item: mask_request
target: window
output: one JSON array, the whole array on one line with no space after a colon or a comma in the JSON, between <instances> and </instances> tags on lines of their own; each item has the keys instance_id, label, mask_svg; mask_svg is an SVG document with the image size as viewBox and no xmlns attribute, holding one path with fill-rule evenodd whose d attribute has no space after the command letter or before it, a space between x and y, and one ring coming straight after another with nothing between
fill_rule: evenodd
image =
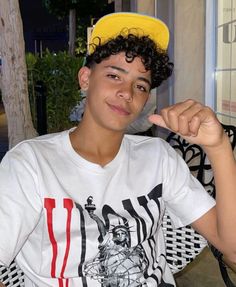
<instances>
[{"instance_id":1,"label":"window","mask_svg":"<svg viewBox=\"0 0 236 287\"><path fill-rule=\"evenodd\" d=\"M216 34L215 41L216 46L215 53L215 99L215 110L218 116L220 121L226 124L236 125L236 0L218 0L215 9L215 30Z\"/></svg>"}]
</instances>

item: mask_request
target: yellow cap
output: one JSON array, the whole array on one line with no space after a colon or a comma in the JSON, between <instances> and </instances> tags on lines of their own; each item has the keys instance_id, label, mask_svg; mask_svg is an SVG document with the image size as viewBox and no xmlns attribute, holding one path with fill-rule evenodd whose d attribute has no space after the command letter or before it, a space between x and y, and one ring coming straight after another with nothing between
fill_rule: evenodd
<instances>
[{"instance_id":1,"label":"yellow cap","mask_svg":"<svg viewBox=\"0 0 236 287\"><path fill-rule=\"evenodd\" d=\"M93 53L95 49L97 44L104 44L108 41L116 37L121 34L126 35L129 33L139 36L147 36L155 42L161 49L166 50L168 46L169 40L169 31L165 23L158 19L154 17L139 14L135 13L112 13L106 15L99 20L94 27L89 41L89 54Z\"/></svg>"}]
</instances>

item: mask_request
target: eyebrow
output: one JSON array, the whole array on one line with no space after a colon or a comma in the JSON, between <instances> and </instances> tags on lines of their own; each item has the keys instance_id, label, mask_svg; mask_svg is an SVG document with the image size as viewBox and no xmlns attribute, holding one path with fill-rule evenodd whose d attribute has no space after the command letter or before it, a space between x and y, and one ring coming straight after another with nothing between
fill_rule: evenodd
<instances>
[{"instance_id":1,"label":"eyebrow","mask_svg":"<svg viewBox=\"0 0 236 287\"><path fill-rule=\"evenodd\" d=\"M111 68L117 70L126 74L128 74L128 71L120 67L111 65L107 65L109 66L105 66L105 68ZM143 77L138 77L138 79L143 81L146 82L151 88L151 83L147 78Z\"/></svg>"}]
</instances>

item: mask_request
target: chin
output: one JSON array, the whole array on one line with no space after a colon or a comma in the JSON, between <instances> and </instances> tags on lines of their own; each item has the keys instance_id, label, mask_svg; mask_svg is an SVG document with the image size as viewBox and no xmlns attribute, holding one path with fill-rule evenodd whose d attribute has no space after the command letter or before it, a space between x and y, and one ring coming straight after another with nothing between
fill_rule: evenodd
<instances>
[{"instance_id":1,"label":"chin","mask_svg":"<svg viewBox=\"0 0 236 287\"><path fill-rule=\"evenodd\" d=\"M110 126L106 126L105 128L111 131L120 133L124 133L126 131L127 127L128 126L123 127L125 126L120 127L122 126L118 126L112 125L114 126L108 125Z\"/></svg>"},{"instance_id":2,"label":"chin","mask_svg":"<svg viewBox=\"0 0 236 287\"><path fill-rule=\"evenodd\" d=\"M130 123L126 124L128 123L122 124L121 122L120 124L116 122L112 122L114 123L110 122L110 123L106 125L106 128L115 132L122 132L124 133L127 129Z\"/></svg>"}]
</instances>

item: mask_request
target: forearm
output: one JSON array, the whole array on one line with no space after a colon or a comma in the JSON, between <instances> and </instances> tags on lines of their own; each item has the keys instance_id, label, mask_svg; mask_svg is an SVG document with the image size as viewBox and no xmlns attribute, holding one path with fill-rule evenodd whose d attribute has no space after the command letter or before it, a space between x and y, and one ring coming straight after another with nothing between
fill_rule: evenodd
<instances>
[{"instance_id":1,"label":"forearm","mask_svg":"<svg viewBox=\"0 0 236 287\"><path fill-rule=\"evenodd\" d=\"M224 135L222 143L218 147L214 148L205 148L207 155L213 169L216 189L216 214L217 212L216 222L218 235L221 241L226 245L228 250L235 251L236 254L236 232L234 232L236 225L236 164L230 143L227 135Z\"/></svg>"}]
</instances>

